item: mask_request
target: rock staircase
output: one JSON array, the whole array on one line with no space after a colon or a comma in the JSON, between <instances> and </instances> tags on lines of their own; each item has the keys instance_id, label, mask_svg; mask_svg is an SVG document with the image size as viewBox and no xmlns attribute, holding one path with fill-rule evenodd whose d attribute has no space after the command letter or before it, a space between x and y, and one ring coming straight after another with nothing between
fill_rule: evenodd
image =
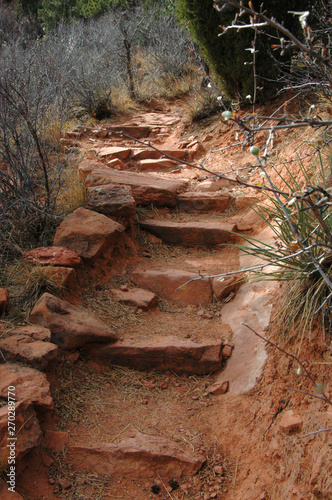
<instances>
[{"instance_id":1,"label":"rock staircase","mask_svg":"<svg viewBox=\"0 0 332 500\"><path fill-rule=\"evenodd\" d=\"M19 405L31 408L36 429L32 443L38 444L41 434L34 408L52 408L50 389L44 371L58 360L61 351L70 359L77 359L75 353L79 348L96 365L103 367L122 366L137 370L192 375L220 374L205 394L222 394L232 389L232 374L228 369L226 378L221 371L233 361L234 385L236 391L251 388L265 361L264 349L241 330L241 346L237 360L238 322L254 318L256 327L261 329L268 325L270 306L265 298L266 314L261 323L257 286L246 284L239 288L237 276L206 278L202 276L237 270L239 265L238 256L228 261L227 244L239 241L235 233L257 230L257 221L252 212L236 210L245 197L233 198L218 180L197 180L197 173L186 164L198 159L204 148L196 141L184 141L171 148L172 128L179 118L161 116L157 113L145 113L143 123L132 120L120 125L104 125L94 128L80 127L67 134L63 144L86 149L85 157L78 167L79 175L85 184L87 195L85 208L79 208L63 220L57 230L53 247L32 250L24 256L32 264L47 265L54 270L54 277L66 291L67 300L45 293L31 311L30 325L13 330L10 337L2 341L0 347L9 364L0 366L2 372L0 391L2 396L8 383L16 386ZM146 249L135 258L124 286L110 290L114 299L140 309L148 321L158 313L158 301L167 301L185 310L194 311L193 321L202 323L202 339L196 339L184 331L176 336L151 334L149 339L120 338L114 329L71 303L71 296L87 269L97 268L102 258L111 264L119 253L125 238L134 238L140 230L152 244L170 246L182 252L170 263L152 257ZM70 439L67 457L75 467L93 470L99 473L138 476L171 478L195 474L203 465L204 459L199 453L189 456L176 443L162 437L137 432L116 444L102 443L98 446L90 442L85 446ZM26 376L21 370L29 370L28 380L35 380L28 388L23 380ZM215 324L210 334L204 323L212 319ZM249 296L255 304L256 310L250 310ZM22 368L16 361L27 364L32 368ZM217 309L211 314L208 308L214 305ZM242 363L250 364L246 374ZM233 335L224 327L231 324ZM141 215L136 219L137 208ZM240 292L246 286L245 294Z\"/></svg>"}]
</instances>

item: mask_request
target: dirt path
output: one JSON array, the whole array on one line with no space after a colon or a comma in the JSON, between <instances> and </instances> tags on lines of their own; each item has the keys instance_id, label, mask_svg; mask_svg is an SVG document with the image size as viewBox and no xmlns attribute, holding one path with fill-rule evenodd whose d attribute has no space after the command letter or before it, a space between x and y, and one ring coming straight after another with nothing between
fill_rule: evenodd
<instances>
[{"instance_id":1,"label":"dirt path","mask_svg":"<svg viewBox=\"0 0 332 500\"><path fill-rule=\"evenodd\" d=\"M193 205L166 204L156 197L152 207L146 202L139 210L140 217L129 231L131 244L110 261L101 261L92 268L90 278L85 275L80 305L93 312L121 335L121 341L134 344L154 342L165 337L198 343L221 341L235 349L220 373L201 375L181 373L181 369L137 371L127 366L108 366L82 351L78 360L68 357L53 375L53 394L56 406L55 414L45 420L44 427L48 432L43 447L34 451L21 469L20 491L25 499L127 499L144 500L155 498L180 500L193 499L310 499L316 486L322 495L328 485L331 438L326 435L299 441L295 434L280 431L280 420L285 412L292 409L299 414L306 431L328 422L332 414L321 402L290 393L285 387L299 384L287 360L267 348L240 323L248 323L263 335L268 331L273 300L279 292L279 285L246 283L228 292L218 301L215 297L208 303L200 303L195 292L181 302L174 290L159 289L159 307L147 311L114 302L110 290L136 287L135 273L164 272L169 275L174 271L211 275L235 270L249 265L236 250L223 245L214 234L213 244L194 246L200 233L197 224L230 224L237 229L256 235L262 229L245 202L257 196L253 191L207 179L205 173L175 162L168 165L132 159L138 148L146 152L140 156L148 161L150 148L110 132L104 137L104 131L115 125L132 134L139 127L148 129L148 137L139 138L173 155L182 150L188 160L199 162L210 149L218 149L230 144L234 138L227 125L211 122L203 131L185 130L180 109L172 108L164 111L141 113L115 124L104 123L80 136L77 142L88 160L104 162L105 166L115 158L100 153L110 147L136 149L122 164L113 162L111 166L118 172L142 173L143 168L167 181L186 182L184 192L224 194L232 197L224 210L208 208L206 194ZM169 243L156 235L159 229L142 230L142 226L151 220L160 224L182 224L178 237L181 244ZM228 149L210 168L224 172L236 161L238 168L248 166L251 160L246 152L230 154ZM214 383L229 382L227 394L208 394ZM304 353L314 356L315 342L304 346ZM148 288L154 292L157 286L148 276ZM194 227L192 239L186 240L189 231L188 224ZM255 178L256 172L249 168L245 173ZM171 226L171 235L178 230ZM331 498L329 491L322 498Z\"/></svg>"}]
</instances>

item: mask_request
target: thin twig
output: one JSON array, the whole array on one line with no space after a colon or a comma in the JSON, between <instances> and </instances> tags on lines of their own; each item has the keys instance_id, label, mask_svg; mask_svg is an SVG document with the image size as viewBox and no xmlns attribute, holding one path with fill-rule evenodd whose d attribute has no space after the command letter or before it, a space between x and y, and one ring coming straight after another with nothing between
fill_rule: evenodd
<instances>
[{"instance_id":1,"label":"thin twig","mask_svg":"<svg viewBox=\"0 0 332 500\"><path fill-rule=\"evenodd\" d=\"M303 438L314 435L319 433L324 432L332 431L332 428L328 428L324 429L320 429L316 431L309 433L306 434L301 436L298 436L298 439Z\"/></svg>"}]
</instances>

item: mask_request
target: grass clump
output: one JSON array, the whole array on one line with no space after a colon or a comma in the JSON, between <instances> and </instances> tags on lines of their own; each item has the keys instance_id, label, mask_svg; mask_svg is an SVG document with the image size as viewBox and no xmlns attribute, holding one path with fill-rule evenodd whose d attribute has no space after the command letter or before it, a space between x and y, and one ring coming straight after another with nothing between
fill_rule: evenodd
<instances>
[{"instance_id":1,"label":"grass clump","mask_svg":"<svg viewBox=\"0 0 332 500\"><path fill-rule=\"evenodd\" d=\"M328 182L329 174L325 168L321 155L318 153L318 163L307 170L300 162L300 176L296 180L286 165L286 176L275 170L280 188L275 188L268 196L268 203L264 205L257 205L254 209L259 216L263 218L274 234L274 241L268 244L249 236L241 235L247 244L236 246L247 254L260 258L260 263L248 269L253 272L251 278L257 280L271 280L286 281L287 285L279 320L284 331L297 325L302 333L308 332L309 338L314 319L320 315L324 333L331 330L332 304L332 212L331 208L332 192Z\"/></svg>"}]
</instances>

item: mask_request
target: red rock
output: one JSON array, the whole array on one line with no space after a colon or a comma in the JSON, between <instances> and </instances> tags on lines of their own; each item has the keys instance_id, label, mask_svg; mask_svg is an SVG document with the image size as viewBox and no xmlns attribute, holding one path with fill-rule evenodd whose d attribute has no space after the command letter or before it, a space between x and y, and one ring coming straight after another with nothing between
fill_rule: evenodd
<instances>
[{"instance_id":1,"label":"red rock","mask_svg":"<svg viewBox=\"0 0 332 500\"><path fill-rule=\"evenodd\" d=\"M280 431L285 434L290 435L301 431L303 426L303 419L292 410L288 410L284 412L283 413L283 414L279 424Z\"/></svg>"},{"instance_id":2,"label":"red rock","mask_svg":"<svg viewBox=\"0 0 332 500\"><path fill-rule=\"evenodd\" d=\"M158 302L158 297L152 292L142 289L138 288L134 288L129 290L125 290L111 289L111 293L116 301L135 306L140 308L143 310L148 310L153 308L157 306Z\"/></svg>"},{"instance_id":3,"label":"red rock","mask_svg":"<svg viewBox=\"0 0 332 500\"><path fill-rule=\"evenodd\" d=\"M125 163L121 160L117 158L116 158L107 162L108 167L122 170L125 169L126 169L126 167Z\"/></svg>"},{"instance_id":4,"label":"red rock","mask_svg":"<svg viewBox=\"0 0 332 500\"><path fill-rule=\"evenodd\" d=\"M41 443L42 434L36 414L33 406L26 402L17 402L15 406L15 431L13 437L11 434L12 430L8 425L9 407L8 405L0 407L0 444L5 440L7 445L12 443L11 438L18 437L15 441L15 451L16 459L20 459L33 448L37 446ZM9 447L4 453L9 453ZM0 498L3 498L0 493Z\"/></svg>"},{"instance_id":5,"label":"red rock","mask_svg":"<svg viewBox=\"0 0 332 500\"><path fill-rule=\"evenodd\" d=\"M229 386L229 382L228 381L225 381L221 382L217 382L211 385L208 389L206 393L207 394L221 395L226 393L228 390Z\"/></svg>"},{"instance_id":6,"label":"red rock","mask_svg":"<svg viewBox=\"0 0 332 500\"><path fill-rule=\"evenodd\" d=\"M108 135L108 131L105 129L95 129L97 130L92 130L91 133L94 137L99 138L106 138Z\"/></svg>"},{"instance_id":7,"label":"red rock","mask_svg":"<svg viewBox=\"0 0 332 500\"><path fill-rule=\"evenodd\" d=\"M68 480L64 478L60 478L59 480L58 478L58 483L61 489L65 489L67 490L71 488L72 486L72 485Z\"/></svg>"},{"instance_id":8,"label":"red rock","mask_svg":"<svg viewBox=\"0 0 332 500\"><path fill-rule=\"evenodd\" d=\"M9 294L7 289L1 288L0 289L0 316L8 312L9 308Z\"/></svg>"},{"instance_id":9,"label":"red rock","mask_svg":"<svg viewBox=\"0 0 332 500\"><path fill-rule=\"evenodd\" d=\"M42 461L44 465L48 468L54 463L54 459L52 457L45 453L43 453L42 457Z\"/></svg>"},{"instance_id":10,"label":"red rock","mask_svg":"<svg viewBox=\"0 0 332 500\"><path fill-rule=\"evenodd\" d=\"M186 192L178 195L177 199L179 209L189 212L205 212L216 211L220 212L228 208L230 197L228 193L220 192Z\"/></svg>"},{"instance_id":11,"label":"red rock","mask_svg":"<svg viewBox=\"0 0 332 500\"><path fill-rule=\"evenodd\" d=\"M87 193L88 194L86 204L87 208L100 213L117 218L123 218L128 219L132 218L136 211L136 203L131 191L130 187L126 186L109 184L109 185L88 188Z\"/></svg>"},{"instance_id":12,"label":"red rock","mask_svg":"<svg viewBox=\"0 0 332 500\"><path fill-rule=\"evenodd\" d=\"M50 246L51 247L39 247L24 253L24 259L31 264L35 265L39 265L56 266L73 268L79 266L82 262L80 256L75 252L68 249L64 247Z\"/></svg>"},{"instance_id":13,"label":"red rock","mask_svg":"<svg viewBox=\"0 0 332 500\"><path fill-rule=\"evenodd\" d=\"M229 358L232 354L233 346L227 345L225 345L222 350L222 356L225 358Z\"/></svg>"},{"instance_id":14,"label":"red rock","mask_svg":"<svg viewBox=\"0 0 332 500\"><path fill-rule=\"evenodd\" d=\"M133 153L131 159L136 161L138 160L155 159L159 159L164 157L164 155L169 155L165 157L168 159L185 159L188 153L186 150L180 149L165 149L158 151L151 149L133 149Z\"/></svg>"},{"instance_id":15,"label":"red rock","mask_svg":"<svg viewBox=\"0 0 332 500\"><path fill-rule=\"evenodd\" d=\"M78 172L79 178L83 179L83 180L94 171L97 170L102 170L107 171L112 170L109 166L102 162L98 160L92 159L85 159L79 164L78 168ZM115 162L118 159L114 159Z\"/></svg>"},{"instance_id":16,"label":"red rock","mask_svg":"<svg viewBox=\"0 0 332 500\"><path fill-rule=\"evenodd\" d=\"M62 349L73 349L79 347L88 342L113 342L117 340L116 334L104 323L76 307L72 306L69 302L60 299L50 294L45 293L36 304L31 312L30 321L50 329L52 342L56 344Z\"/></svg>"},{"instance_id":17,"label":"red rock","mask_svg":"<svg viewBox=\"0 0 332 500\"><path fill-rule=\"evenodd\" d=\"M50 342L51 340L51 333L49 329L41 326L35 325L24 325L26 326L22 326L18 327L11 331L11 335L26 335L31 337L35 340Z\"/></svg>"},{"instance_id":18,"label":"red rock","mask_svg":"<svg viewBox=\"0 0 332 500\"><path fill-rule=\"evenodd\" d=\"M113 248L119 240L121 234L125 229L123 226L103 215L84 208L78 208L73 213L66 217L57 229L54 239L54 244L68 248L74 251L84 258L91 259L98 257L101 253L107 249Z\"/></svg>"},{"instance_id":19,"label":"red rock","mask_svg":"<svg viewBox=\"0 0 332 500\"><path fill-rule=\"evenodd\" d=\"M243 279L243 276L239 274L234 275L221 277L213 278L212 283L212 288L215 298L219 301L228 296L232 292L234 292L238 290L241 284L241 279Z\"/></svg>"},{"instance_id":20,"label":"red rock","mask_svg":"<svg viewBox=\"0 0 332 500\"><path fill-rule=\"evenodd\" d=\"M70 448L67 455L69 462L79 469L87 469L102 474L115 475L119 474L137 478L154 478L158 476L165 477L179 478L183 476L194 475L202 466L204 462L204 458L199 455L188 455L183 452L180 446L173 442L160 436L155 436L138 434L134 437L128 438L124 440L117 445L109 443L100 445L96 447L74 446Z\"/></svg>"},{"instance_id":21,"label":"red rock","mask_svg":"<svg viewBox=\"0 0 332 500\"><path fill-rule=\"evenodd\" d=\"M183 223L179 222L165 221L147 219L140 222L140 227L149 232L162 239L165 243L189 247L202 246L209 246L227 243L236 240L232 234L236 226L232 224L213 222L187 222Z\"/></svg>"},{"instance_id":22,"label":"red rock","mask_svg":"<svg viewBox=\"0 0 332 500\"><path fill-rule=\"evenodd\" d=\"M9 485L6 481L1 478L0 479L0 496L1 500L24 500L22 496L17 492L15 491L13 492L8 490Z\"/></svg>"},{"instance_id":23,"label":"red rock","mask_svg":"<svg viewBox=\"0 0 332 500\"><path fill-rule=\"evenodd\" d=\"M107 159L109 160L115 158L119 158L120 160L124 160L128 158L132 151L132 149L131 148L119 147L107 146L96 150L97 154L100 158Z\"/></svg>"},{"instance_id":24,"label":"red rock","mask_svg":"<svg viewBox=\"0 0 332 500\"><path fill-rule=\"evenodd\" d=\"M15 387L15 398L17 402L21 401L33 404L37 409L53 409L53 401L50 392L50 386L45 374L35 369L12 363L3 365L0 365L0 397L7 399L9 386Z\"/></svg>"},{"instance_id":25,"label":"red rock","mask_svg":"<svg viewBox=\"0 0 332 500\"><path fill-rule=\"evenodd\" d=\"M28 364L33 368L44 370L50 362L58 358L59 352L59 348L54 344L45 341L35 340L29 336L23 335L13 335L0 341L0 349L4 357L8 361L15 361Z\"/></svg>"},{"instance_id":26,"label":"red rock","mask_svg":"<svg viewBox=\"0 0 332 500\"><path fill-rule=\"evenodd\" d=\"M241 210L247 208L248 208L256 204L260 200L256 197L258 196L251 195L253 196L247 195L239 195L241 196L236 196L234 200L235 207L237 210Z\"/></svg>"},{"instance_id":27,"label":"red rock","mask_svg":"<svg viewBox=\"0 0 332 500\"><path fill-rule=\"evenodd\" d=\"M212 302L212 290L210 280L205 278L199 279L199 274L178 270L170 269L162 271L152 270L137 270L132 273L132 279L134 283L146 289L150 290L160 296L180 305L186 305L190 304L197 305L205 305ZM183 287L182 285L192 279L197 281L192 281Z\"/></svg>"},{"instance_id":28,"label":"red rock","mask_svg":"<svg viewBox=\"0 0 332 500\"><path fill-rule=\"evenodd\" d=\"M216 181L210 180L205 180L197 184L196 188L195 186L195 191L202 192L215 192L220 191L220 187Z\"/></svg>"},{"instance_id":29,"label":"red rock","mask_svg":"<svg viewBox=\"0 0 332 500\"><path fill-rule=\"evenodd\" d=\"M112 344L99 345L95 344L86 345L86 349L92 359L100 361L105 365L116 365L125 366L139 370L152 370L182 372L193 374L205 374L220 371L221 367L222 359L221 351L223 346L220 342L207 342L198 344L189 340L180 340L170 337L159 337L150 341L135 344L123 341Z\"/></svg>"},{"instance_id":30,"label":"red rock","mask_svg":"<svg viewBox=\"0 0 332 500\"><path fill-rule=\"evenodd\" d=\"M117 125L119 126L115 126L107 127L107 130L110 135L116 135L121 136L121 132L122 133L126 134L136 139L146 138L150 136L151 129L149 126L137 125L123 125L125 126Z\"/></svg>"},{"instance_id":31,"label":"red rock","mask_svg":"<svg viewBox=\"0 0 332 500\"><path fill-rule=\"evenodd\" d=\"M61 431L46 430L44 436L44 443L47 448L56 453L63 451L64 447L68 444L69 440L69 436L67 432Z\"/></svg>"},{"instance_id":32,"label":"red rock","mask_svg":"<svg viewBox=\"0 0 332 500\"><path fill-rule=\"evenodd\" d=\"M177 165L176 161L165 158L161 158L159 159L150 159L140 160L135 163L135 168L139 171L147 172L148 171L167 171L173 168Z\"/></svg>"},{"instance_id":33,"label":"red rock","mask_svg":"<svg viewBox=\"0 0 332 500\"><path fill-rule=\"evenodd\" d=\"M90 174L86 177L85 182L86 188L110 184L119 184L131 187L133 197L138 205L148 205L153 204L156 206L176 206L176 196L179 191L183 190L188 183L188 180L178 180L162 177L152 174L123 171L118 171L106 167L102 168L93 169Z\"/></svg>"}]
</instances>

